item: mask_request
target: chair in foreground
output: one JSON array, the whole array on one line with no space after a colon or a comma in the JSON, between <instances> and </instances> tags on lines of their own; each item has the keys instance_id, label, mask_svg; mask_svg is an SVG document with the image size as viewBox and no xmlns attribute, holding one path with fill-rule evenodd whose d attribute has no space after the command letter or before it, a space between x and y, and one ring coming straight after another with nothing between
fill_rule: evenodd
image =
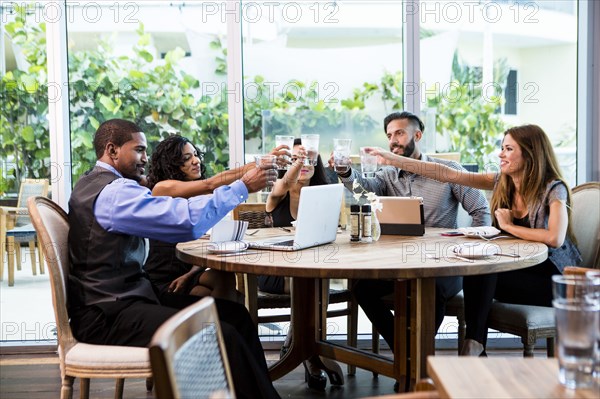
<instances>
[{"instance_id":1,"label":"chair in foreground","mask_svg":"<svg viewBox=\"0 0 600 399\"><path fill-rule=\"evenodd\" d=\"M524 357L532 357L535 343L538 338L547 338L547 351L548 357L554 356L554 339L556 331L553 308L549 307L508 304L494 301L488 320L490 328L515 335L520 336L524 346ZM578 247L582 255L582 266L592 268L600 268L600 216L598 212L590 212L591 208L597 210L600 202L600 182L590 182L574 187L573 192L572 216L571 225L576 238Z\"/></svg>"},{"instance_id":2,"label":"chair in foreground","mask_svg":"<svg viewBox=\"0 0 600 399\"><path fill-rule=\"evenodd\" d=\"M57 327L58 351L62 381L61 399L72 398L74 378L81 378L81 398L89 398L89 378L116 378L115 398L122 398L125 378L145 378L148 391L152 390L152 376L148 348L86 344L78 342L73 336L69 323L66 304L67 287L69 268L69 256L68 237L69 227L67 215L57 204L44 197L31 197L27 204L32 222L41 241L49 271L53 304Z\"/></svg>"},{"instance_id":3,"label":"chair in foreground","mask_svg":"<svg viewBox=\"0 0 600 399\"><path fill-rule=\"evenodd\" d=\"M232 379L216 309L213 298L207 297L180 311L164 323L154 335L150 347L150 357L156 384L155 391L157 399L186 398L235 398Z\"/></svg>"}]
</instances>

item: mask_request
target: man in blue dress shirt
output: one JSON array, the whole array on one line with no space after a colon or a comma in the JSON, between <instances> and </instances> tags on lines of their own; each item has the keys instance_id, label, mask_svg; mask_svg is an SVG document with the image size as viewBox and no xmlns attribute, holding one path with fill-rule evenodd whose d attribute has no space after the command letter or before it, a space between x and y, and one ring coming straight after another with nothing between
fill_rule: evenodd
<instances>
[{"instance_id":1,"label":"man in blue dress shirt","mask_svg":"<svg viewBox=\"0 0 600 399\"><path fill-rule=\"evenodd\" d=\"M147 161L145 136L135 123L115 118L101 124L94 136L94 146L98 160L94 168L83 176L76 184L69 202L69 245L71 266L69 276L68 308L74 335L79 341L96 344L136 346L147 346L158 327L180 309L196 301L200 298L173 294L167 303L160 303L150 282L145 276L142 269L145 253L144 237L173 242L189 241L200 237L235 207L247 199L249 192L254 192L274 183L277 173L275 169L252 169L236 182L216 189L213 194L194 197L189 199L152 196L150 190L140 184ZM232 372L236 395L242 398L279 398L269 378L263 351L255 328L246 309L241 305L229 301L215 299Z\"/></svg>"}]
</instances>

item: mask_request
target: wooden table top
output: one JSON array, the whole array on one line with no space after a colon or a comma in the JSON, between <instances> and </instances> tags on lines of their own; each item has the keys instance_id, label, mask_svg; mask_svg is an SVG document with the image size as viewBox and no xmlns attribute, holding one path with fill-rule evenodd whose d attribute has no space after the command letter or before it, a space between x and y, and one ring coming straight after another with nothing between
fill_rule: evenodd
<instances>
[{"instance_id":1,"label":"wooden table top","mask_svg":"<svg viewBox=\"0 0 600 399\"><path fill-rule=\"evenodd\" d=\"M293 277L322 278L421 278L492 273L519 269L539 264L547 258L547 248L544 244L512 238L504 238L488 242L483 240L463 237L446 237L439 235L449 229L427 228L424 236L414 237L405 236L383 235L379 241L371 243L350 242L349 232L339 233L334 243L292 252L264 250L251 250L231 256L210 255L207 248L209 241L201 239L177 245L177 257L188 263L199 264L220 270L265 275L281 275ZM499 245L503 254L519 254L519 258L500 256L494 256L472 261L461 260L453 257L452 249L455 245L467 242L471 243L478 242L482 245ZM258 240L286 233L279 229L273 229L260 229L258 233L247 238L247 240ZM442 257L440 259L432 259L428 256Z\"/></svg>"},{"instance_id":2,"label":"wooden table top","mask_svg":"<svg viewBox=\"0 0 600 399\"><path fill-rule=\"evenodd\" d=\"M429 356L427 360L427 368L429 376L433 379L441 398L459 398L464 399L475 398L567 398L596 399L600 397L600 389L570 390L562 386L558 380L558 360L554 358L543 358L499 357L485 358L479 357Z\"/></svg>"}]
</instances>

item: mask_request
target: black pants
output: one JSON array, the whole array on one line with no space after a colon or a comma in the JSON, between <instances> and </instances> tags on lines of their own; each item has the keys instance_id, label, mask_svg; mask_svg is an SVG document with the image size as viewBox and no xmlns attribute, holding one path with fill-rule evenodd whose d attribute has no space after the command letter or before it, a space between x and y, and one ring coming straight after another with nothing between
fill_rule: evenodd
<instances>
[{"instance_id":1,"label":"black pants","mask_svg":"<svg viewBox=\"0 0 600 399\"><path fill-rule=\"evenodd\" d=\"M507 303L552 307L552 283L551 276L560 273L556 267L550 260L546 261L538 265L524 269L501 273L483 275L465 276L463 283L466 325L466 338L473 339L479 342L485 346L487 341L487 319L494 299Z\"/></svg>"},{"instance_id":2,"label":"black pants","mask_svg":"<svg viewBox=\"0 0 600 399\"><path fill-rule=\"evenodd\" d=\"M390 280L358 280L353 287L352 291L358 303L362 308L369 319L383 337L393 351L394 345L394 318L392 312L382 299L394 291L394 282ZM436 294L435 303L435 315L436 333L439 328L443 320L447 301L457 294L461 290L462 284L462 277L443 277L441 278L436 278L435 287Z\"/></svg>"},{"instance_id":3,"label":"black pants","mask_svg":"<svg viewBox=\"0 0 600 399\"><path fill-rule=\"evenodd\" d=\"M148 303L142 299L130 299L121 301L107 302L79 308L70 312L73 334L79 341L94 344L134 346L144 347L148 346L154 333L162 323L180 310L200 299L199 297L173 294L167 294L161 297L161 304ZM280 398L270 380L264 354L254 325L247 310L240 304L220 299L215 299L233 380L236 396L240 398Z\"/></svg>"}]
</instances>

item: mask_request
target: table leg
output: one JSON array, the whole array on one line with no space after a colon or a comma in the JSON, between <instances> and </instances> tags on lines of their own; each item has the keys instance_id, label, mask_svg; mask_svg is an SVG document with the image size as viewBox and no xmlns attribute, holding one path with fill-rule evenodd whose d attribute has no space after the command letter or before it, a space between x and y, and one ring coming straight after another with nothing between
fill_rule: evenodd
<instances>
[{"instance_id":1,"label":"table leg","mask_svg":"<svg viewBox=\"0 0 600 399\"><path fill-rule=\"evenodd\" d=\"M3 277L5 261L4 259L6 254L7 239L6 234L6 216L3 210L0 208L0 281L3 281Z\"/></svg>"},{"instance_id":2,"label":"table leg","mask_svg":"<svg viewBox=\"0 0 600 399\"><path fill-rule=\"evenodd\" d=\"M414 384L427 376L426 363L426 357L435 354L435 281L434 278L421 279L411 280L410 305L410 360L411 366L410 370L411 380L410 388L414 387Z\"/></svg>"},{"instance_id":3,"label":"table leg","mask_svg":"<svg viewBox=\"0 0 600 399\"><path fill-rule=\"evenodd\" d=\"M14 265L15 257L15 252L16 248L15 246L14 237L10 236L7 239L7 250L6 248L8 259L8 286L14 286L14 282L15 264Z\"/></svg>"},{"instance_id":4,"label":"table leg","mask_svg":"<svg viewBox=\"0 0 600 399\"><path fill-rule=\"evenodd\" d=\"M34 276L37 275L36 261L37 263L35 248L35 242L33 241L29 241L28 246L29 244L29 250L32 268L32 273Z\"/></svg>"},{"instance_id":5,"label":"table leg","mask_svg":"<svg viewBox=\"0 0 600 399\"><path fill-rule=\"evenodd\" d=\"M319 306L317 298L316 280L311 278L304 278L292 277L291 298L291 327L292 339L291 344L288 350L283 356L280 361L271 366L269 370L271 379L275 380L285 375L293 370L305 360L314 354L317 354L317 341L320 340L321 333L317 328L317 317L319 310Z\"/></svg>"},{"instance_id":6,"label":"table leg","mask_svg":"<svg viewBox=\"0 0 600 399\"><path fill-rule=\"evenodd\" d=\"M394 349L394 362L393 366L394 374L399 385L401 391L408 391L409 387L410 378L408 378L408 371L410 367L409 351L410 345L408 332L409 324L409 289L410 281L406 280L396 280L394 292L394 330L395 334Z\"/></svg>"}]
</instances>

